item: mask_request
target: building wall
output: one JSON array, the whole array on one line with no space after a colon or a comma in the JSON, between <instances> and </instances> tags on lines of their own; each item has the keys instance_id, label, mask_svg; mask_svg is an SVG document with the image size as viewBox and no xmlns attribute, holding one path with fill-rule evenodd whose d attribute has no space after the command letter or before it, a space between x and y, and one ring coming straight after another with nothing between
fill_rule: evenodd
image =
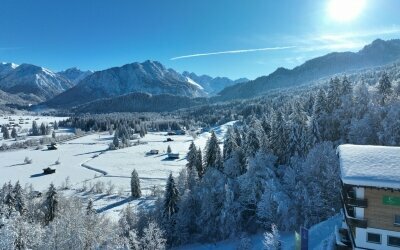
<instances>
[{"instance_id":1,"label":"building wall","mask_svg":"<svg viewBox=\"0 0 400 250\"><path fill-rule=\"evenodd\" d=\"M368 227L371 228L383 229L387 230L400 232L400 227L394 225L395 214L400 215L400 206L386 205L383 204L383 196L387 195L400 197L400 191L392 191L380 189L376 189L366 188L365 191L365 197L368 201L368 207L364 209L364 215L368 222Z\"/></svg>"},{"instance_id":2,"label":"building wall","mask_svg":"<svg viewBox=\"0 0 400 250\"><path fill-rule=\"evenodd\" d=\"M399 250L399 248L398 247L388 246L387 243L387 237L389 236L400 237L400 232L395 232L384 230L377 229L373 228L365 228L367 229L360 228L356 228L356 235L355 242L357 247L360 248L376 249L395 250ZM367 232L379 234L381 235L381 244L378 244L367 242Z\"/></svg>"}]
</instances>

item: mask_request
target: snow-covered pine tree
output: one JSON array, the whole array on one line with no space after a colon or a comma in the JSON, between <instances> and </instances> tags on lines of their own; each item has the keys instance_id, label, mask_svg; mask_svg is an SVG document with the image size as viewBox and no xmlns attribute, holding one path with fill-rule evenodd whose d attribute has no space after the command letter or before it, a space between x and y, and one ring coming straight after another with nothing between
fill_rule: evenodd
<instances>
[{"instance_id":1,"label":"snow-covered pine tree","mask_svg":"<svg viewBox=\"0 0 400 250\"><path fill-rule=\"evenodd\" d=\"M150 222L148 226L144 229L143 233L144 233L143 237L141 239L141 245L142 249L151 250L165 250L166 248L166 239L164 238L164 234L163 230L161 230L155 222Z\"/></svg>"},{"instance_id":2,"label":"snow-covered pine tree","mask_svg":"<svg viewBox=\"0 0 400 250\"><path fill-rule=\"evenodd\" d=\"M114 147L117 149L118 149L120 145L118 144L120 144L119 141L118 134L117 131L114 135L113 142Z\"/></svg>"},{"instance_id":3,"label":"snow-covered pine tree","mask_svg":"<svg viewBox=\"0 0 400 250\"><path fill-rule=\"evenodd\" d=\"M52 221L53 221L56 215L57 208L58 204L58 200L57 193L56 189L53 183L51 183L47 192L46 195L44 203L45 213L45 223L48 224Z\"/></svg>"},{"instance_id":4,"label":"snow-covered pine tree","mask_svg":"<svg viewBox=\"0 0 400 250\"><path fill-rule=\"evenodd\" d=\"M141 196L140 182L138 174L136 170L134 169L131 174L131 196L134 198L140 198Z\"/></svg>"},{"instance_id":5,"label":"snow-covered pine tree","mask_svg":"<svg viewBox=\"0 0 400 250\"><path fill-rule=\"evenodd\" d=\"M11 133L11 137L15 139L16 137L17 139L18 134L17 136L17 131L15 127L14 126Z\"/></svg>"},{"instance_id":6,"label":"snow-covered pine tree","mask_svg":"<svg viewBox=\"0 0 400 250\"><path fill-rule=\"evenodd\" d=\"M289 143L289 135L287 125L285 120L284 119L282 112L278 111L275 114L274 119L272 123L271 135L270 137L271 143L271 147L273 152L278 158L278 163L282 163L281 164L285 163L288 159L288 153L289 151L287 146Z\"/></svg>"},{"instance_id":7,"label":"snow-covered pine tree","mask_svg":"<svg viewBox=\"0 0 400 250\"><path fill-rule=\"evenodd\" d=\"M202 152L200 148L198 148L197 153L197 155L195 163L195 167L197 171L199 178L203 178L201 177L203 176L205 171L202 158Z\"/></svg>"},{"instance_id":8,"label":"snow-covered pine tree","mask_svg":"<svg viewBox=\"0 0 400 250\"><path fill-rule=\"evenodd\" d=\"M384 105L389 97L392 93L393 92L392 85L386 72L385 72L380 79L378 85L378 91L381 96L381 104Z\"/></svg>"},{"instance_id":9,"label":"snow-covered pine tree","mask_svg":"<svg viewBox=\"0 0 400 250\"><path fill-rule=\"evenodd\" d=\"M40 134L42 135L46 135L47 134L46 131L46 125L42 122L40 126Z\"/></svg>"},{"instance_id":10,"label":"snow-covered pine tree","mask_svg":"<svg viewBox=\"0 0 400 250\"><path fill-rule=\"evenodd\" d=\"M168 177L165 191L164 202L164 216L169 220L177 211L178 210L179 192L176 186L175 181L172 175L172 173L170 173L169 177Z\"/></svg>"},{"instance_id":11,"label":"snow-covered pine tree","mask_svg":"<svg viewBox=\"0 0 400 250\"><path fill-rule=\"evenodd\" d=\"M223 166L221 156L221 151L219 146L217 137L216 136L214 131L212 131L210 137L207 142L205 150L204 161L204 168L206 172L208 168L215 168L221 171L223 171Z\"/></svg>"},{"instance_id":12,"label":"snow-covered pine tree","mask_svg":"<svg viewBox=\"0 0 400 250\"><path fill-rule=\"evenodd\" d=\"M33 121L32 124L32 135L35 136L40 135L40 132L37 124L36 121Z\"/></svg>"},{"instance_id":13,"label":"snow-covered pine tree","mask_svg":"<svg viewBox=\"0 0 400 250\"><path fill-rule=\"evenodd\" d=\"M186 159L187 159L188 163L187 162L186 166L188 170L188 171L193 168L195 168L195 163L197 159L197 150L195 145L193 141L192 141L189 147L189 151L188 151Z\"/></svg>"},{"instance_id":14,"label":"snow-covered pine tree","mask_svg":"<svg viewBox=\"0 0 400 250\"><path fill-rule=\"evenodd\" d=\"M94 209L93 202L93 200L91 199L89 199L88 204L86 208L86 213L87 215L91 215L96 213L96 209Z\"/></svg>"},{"instance_id":15,"label":"snow-covered pine tree","mask_svg":"<svg viewBox=\"0 0 400 250\"><path fill-rule=\"evenodd\" d=\"M10 135L8 130L6 126L2 126L2 131L4 140L5 139L10 139Z\"/></svg>"},{"instance_id":16,"label":"snow-covered pine tree","mask_svg":"<svg viewBox=\"0 0 400 250\"><path fill-rule=\"evenodd\" d=\"M19 182L20 181L17 181L14 186L13 191L12 191L15 202L15 209L22 215L25 211L25 198L24 191L21 186Z\"/></svg>"},{"instance_id":17,"label":"snow-covered pine tree","mask_svg":"<svg viewBox=\"0 0 400 250\"><path fill-rule=\"evenodd\" d=\"M264 233L264 241L263 239L264 249L267 250L279 250L281 249L281 245L279 232L276 225L272 225L271 228L271 232L268 232Z\"/></svg>"}]
</instances>

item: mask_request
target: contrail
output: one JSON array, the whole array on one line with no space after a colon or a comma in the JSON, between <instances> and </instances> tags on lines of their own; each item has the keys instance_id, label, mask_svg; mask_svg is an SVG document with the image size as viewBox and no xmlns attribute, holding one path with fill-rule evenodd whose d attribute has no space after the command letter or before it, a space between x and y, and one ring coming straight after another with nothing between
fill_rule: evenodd
<instances>
[{"instance_id":1,"label":"contrail","mask_svg":"<svg viewBox=\"0 0 400 250\"><path fill-rule=\"evenodd\" d=\"M265 48L251 49L233 50L227 51L223 51L207 53L202 53L187 55L170 58L170 60L175 60L188 58L197 57L214 55L227 54L247 53L248 52L266 51L277 50L282 50L295 48L297 46L286 46L282 47L271 47Z\"/></svg>"}]
</instances>

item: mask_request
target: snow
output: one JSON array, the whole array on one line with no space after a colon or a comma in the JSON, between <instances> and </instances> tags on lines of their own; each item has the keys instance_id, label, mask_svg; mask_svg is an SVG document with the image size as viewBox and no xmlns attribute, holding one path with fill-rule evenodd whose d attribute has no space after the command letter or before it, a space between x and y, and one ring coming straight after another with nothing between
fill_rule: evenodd
<instances>
[{"instance_id":1,"label":"snow","mask_svg":"<svg viewBox=\"0 0 400 250\"><path fill-rule=\"evenodd\" d=\"M382 146L356 145L344 144L346 145L340 145L337 149L339 156L341 171L341 175L343 183L353 185L387 188L393 188L400 189L400 147Z\"/></svg>"},{"instance_id":2,"label":"snow","mask_svg":"<svg viewBox=\"0 0 400 250\"><path fill-rule=\"evenodd\" d=\"M128 204L134 207L143 207L148 208L154 205L155 198L151 195L151 188L155 186L163 189L170 171L176 177L187 162L185 158L190 144L193 139L190 135L183 135L167 136L165 132L148 133L144 138L140 139L141 144L117 150L107 150L114 137L107 132L102 132L85 136L59 144L58 150L46 150L24 149L0 152L0 185L9 181L15 183L18 179L22 185L31 184L36 190L45 191L52 182L56 187L62 187L69 176L70 190L61 191L66 195L73 195L86 199L91 198L94 202L94 206L98 211L106 214L116 219L121 209ZM137 170L141 184L143 198L133 200L130 196L130 176L133 169ZM203 132L194 140L195 144L203 150L210 135L210 132ZM229 126L233 125L235 121L213 128L219 140L222 140ZM173 152L180 154L180 159L174 160L167 160L166 150L169 144ZM100 193L89 192L89 189L100 182L104 184L104 190ZM47 175L42 175L43 169L48 167L55 168L57 173ZM54 121L56 117L42 117L36 122L47 121ZM161 152L157 155L145 154L152 149L157 149ZM32 158L32 164L24 164L24 157ZM115 185L114 191L107 194L106 190L111 185ZM175 141L169 142L164 142L169 137ZM59 159L61 163L56 166L55 161ZM82 190L83 186L87 186L87 190ZM30 122L36 118L30 117ZM18 122L19 115L16 120Z\"/></svg>"},{"instance_id":3,"label":"snow","mask_svg":"<svg viewBox=\"0 0 400 250\"><path fill-rule=\"evenodd\" d=\"M309 249L318 250L325 249L324 244L327 244L334 237L334 233L335 227L340 225L342 221L342 217L340 213L334 216L313 226L309 230ZM240 243L240 239L234 239L208 244L193 244L174 248L174 250L236 250ZM295 249L295 243L294 232L284 232L280 234L280 239L282 242L282 250L290 250ZM257 250L264 249L263 244L263 234L253 235L254 236L249 237L251 241L252 245L252 249Z\"/></svg>"},{"instance_id":4,"label":"snow","mask_svg":"<svg viewBox=\"0 0 400 250\"><path fill-rule=\"evenodd\" d=\"M67 119L69 117L60 117L46 116L24 115L0 115L0 126L10 124L10 121L19 126L16 127L18 136L18 140L13 139L13 138L5 140L2 138L2 134L0 134L0 144L4 143L8 145L17 142L22 142L26 140L33 139L39 139L44 136L27 136L29 131L32 127L32 122L35 120L39 128L42 123L47 124L51 126L50 123L56 122ZM71 134L74 132L70 129L64 128L59 128L56 132L56 136L63 135ZM46 137L51 137L51 132L48 136L47 134ZM10 134L12 130L11 127L9 130Z\"/></svg>"},{"instance_id":5,"label":"snow","mask_svg":"<svg viewBox=\"0 0 400 250\"><path fill-rule=\"evenodd\" d=\"M204 90L204 88L199 84L195 82L195 81L188 77L186 77L188 83L192 84L193 85L202 90Z\"/></svg>"}]
</instances>

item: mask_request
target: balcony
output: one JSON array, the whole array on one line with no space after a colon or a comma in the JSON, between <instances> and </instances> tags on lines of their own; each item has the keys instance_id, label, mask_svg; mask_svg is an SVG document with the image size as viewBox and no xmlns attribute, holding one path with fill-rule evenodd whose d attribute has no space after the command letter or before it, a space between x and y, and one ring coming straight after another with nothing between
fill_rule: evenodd
<instances>
[{"instance_id":1,"label":"balcony","mask_svg":"<svg viewBox=\"0 0 400 250\"><path fill-rule=\"evenodd\" d=\"M346 202L347 205L351 207L355 207L366 208L368 205L368 200L366 199L359 199L355 198L347 197Z\"/></svg>"},{"instance_id":2,"label":"balcony","mask_svg":"<svg viewBox=\"0 0 400 250\"><path fill-rule=\"evenodd\" d=\"M368 226L367 219L364 219L352 217L347 217L347 223L348 223L350 227L367 228Z\"/></svg>"},{"instance_id":3,"label":"balcony","mask_svg":"<svg viewBox=\"0 0 400 250\"><path fill-rule=\"evenodd\" d=\"M336 247L334 248L337 250L350 250L352 249L352 245L349 237L348 230L344 228L335 228Z\"/></svg>"}]
</instances>

